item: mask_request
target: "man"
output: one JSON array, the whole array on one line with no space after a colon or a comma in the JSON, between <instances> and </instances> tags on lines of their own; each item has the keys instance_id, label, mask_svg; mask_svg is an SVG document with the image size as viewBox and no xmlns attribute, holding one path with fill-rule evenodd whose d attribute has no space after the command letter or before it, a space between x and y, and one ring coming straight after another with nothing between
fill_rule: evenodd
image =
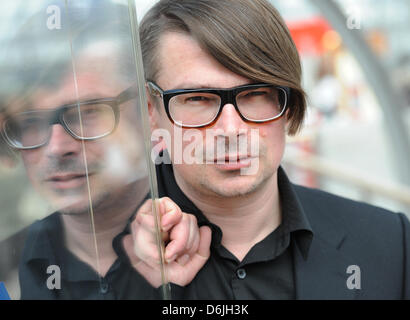
<instances>
[{"instance_id":1,"label":"man","mask_svg":"<svg viewBox=\"0 0 410 320\"><path fill-rule=\"evenodd\" d=\"M280 164L284 150L286 133L295 134L301 126L305 112L305 96L301 86L301 68L297 51L284 22L277 11L265 0L160 0L146 15L140 25L140 34L148 92L148 102L153 129L166 129L171 138L164 137L160 145L166 148L159 156L165 159L168 153L172 164L157 164L157 171L160 196L168 196L185 212L194 213L200 226L208 226L212 229L211 256L192 280L181 273L170 281L174 298L195 299L395 299L410 298L410 225L406 216L290 183ZM137 270L154 286L160 286L159 278L149 271L155 270L147 252L139 253L138 233L148 228L140 216L147 212L141 210L133 224L132 233L123 240L127 252ZM203 139L181 139L186 133L195 132L190 137L196 136L199 130ZM190 161L182 160L176 149L191 155ZM256 155L252 134L258 132ZM246 169L257 163L256 169L249 175ZM215 151L222 140L224 149ZM134 256L130 238L135 240ZM146 261L145 268L138 267Z\"/></svg>"},{"instance_id":2,"label":"man","mask_svg":"<svg viewBox=\"0 0 410 320\"><path fill-rule=\"evenodd\" d=\"M120 235L149 191L140 117L138 107L135 67L133 60L130 34L121 22L111 21L102 27L94 19L74 26L71 53L67 57L67 39L47 30L44 39L49 40L57 49L56 57L50 54L45 66L36 75L24 74L24 80L29 81L25 90L7 104L1 115L2 138L15 152L20 154L29 180L34 188L47 202L55 212L31 225L23 232L24 248L19 260L19 278L22 299L143 299L157 297L151 286L129 265L127 257L120 250ZM174 235L182 235L196 243L190 251L196 251L199 243L195 217L175 210L172 203L168 206L168 199L161 199L162 222L166 224L163 237L173 240ZM184 254L186 242L177 240L169 243L165 250L165 258ZM128 11L115 6L109 13L115 16L128 17ZM33 17L33 22L39 22L43 26L44 19ZM183 232L172 229L176 223Z\"/></svg>"}]
</instances>

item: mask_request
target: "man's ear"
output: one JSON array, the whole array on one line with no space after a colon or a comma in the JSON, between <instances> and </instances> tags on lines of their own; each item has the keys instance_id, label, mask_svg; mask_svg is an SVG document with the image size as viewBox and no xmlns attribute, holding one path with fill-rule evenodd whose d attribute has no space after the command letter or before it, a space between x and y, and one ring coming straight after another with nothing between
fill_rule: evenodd
<instances>
[{"instance_id":1,"label":"man's ear","mask_svg":"<svg viewBox=\"0 0 410 320\"><path fill-rule=\"evenodd\" d=\"M160 116L159 111L156 105L155 97L150 94L148 89L146 86L147 101L148 107L148 111L152 135L151 140L153 143L153 147L158 153L162 150L166 149L166 142L163 135L156 136L156 134L164 132L164 129L160 126L159 122ZM170 140L170 137L166 136L167 140Z\"/></svg>"},{"instance_id":2,"label":"man's ear","mask_svg":"<svg viewBox=\"0 0 410 320\"><path fill-rule=\"evenodd\" d=\"M150 93L146 85L146 93L148 108L148 112L150 123L151 129L152 131L159 128L158 122L159 118L159 116L157 108L156 109L154 98Z\"/></svg>"}]
</instances>

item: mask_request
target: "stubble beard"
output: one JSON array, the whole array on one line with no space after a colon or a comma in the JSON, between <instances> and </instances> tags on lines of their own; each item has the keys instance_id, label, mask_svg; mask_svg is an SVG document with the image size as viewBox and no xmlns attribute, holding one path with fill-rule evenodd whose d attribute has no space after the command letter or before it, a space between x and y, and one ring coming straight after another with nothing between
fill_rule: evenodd
<instances>
[{"instance_id":1,"label":"stubble beard","mask_svg":"<svg viewBox=\"0 0 410 320\"><path fill-rule=\"evenodd\" d=\"M221 183L215 183L212 178L207 175L206 174L199 178L199 190L206 190L209 197L210 196L225 198L237 198L246 196L256 192L262 188L270 178L274 174L273 169L270 169L258 174L258 176L248 182L246 181L239 181L249 179L254 176L241 176L240 173L234 172L228 174L232 177L227 176L225 179L221 179ZM224 184L224 180L231 180ZM238 183L234 186L236 179ZM227 184L230 184L229 189ZM243 183L246 185L239 185Z\"/></svg>"},{"instance_id":2,"label":"stubble beard","mask_svg":"<svg viewBox=\"0 0 410 320\"><path fill-rule=\"evenodd\" d=\"M88 214L90 215L102 210L107 206L104 204L110 202L111 194L110 192L106 191L96 195L91 195L91 200L88 194L86 190L83 195L84 198L79 201L79 203L70 205L63 208L58 211L65 215L79 216Z\"/></svg>"}]
</instances>

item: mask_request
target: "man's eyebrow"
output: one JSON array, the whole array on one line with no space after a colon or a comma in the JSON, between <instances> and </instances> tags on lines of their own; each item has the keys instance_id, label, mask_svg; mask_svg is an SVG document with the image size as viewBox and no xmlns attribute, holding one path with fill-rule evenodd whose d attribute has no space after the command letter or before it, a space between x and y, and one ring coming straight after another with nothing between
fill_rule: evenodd
<instances>
[{"instance_id":1,"label":"man's eyebrow","mask_svg":"<svg viewBox=\"0 0 410 320\"><path fill-rule=\"evenodd\" d=\"M88 101L95 100L110 98L114 98L116 96L109 95L93 94L91 95L84 95L77 99L70 100L66 103L63 104L75 104Z\"/></svg>"},{"instance_id":2,"label":"man's eyebrow","mask_svg":"<svg viewBox=\"0 0 410 320\"><path fill-rule=\"evenodd\" d=\"M50 109L50 110L56 109L64 106L73 105L77 105L77 104L95 100L106 99L110 99L115 97L107 96L105 96L93 94L94 95L86 95L77 100L75 99L62 101L57 105L49 105L54 109L51 109L47 106L46 105L30 106L30 104L27 105L26 108L22 108L14 111L12 114L15 114L23 112L42 110L46 110Z\"/></svg>"},{"instance_id":3,"label":"man's eyebrow","mask_svg":"<svg viewBox=\"0 0 410 320\"><path fill-rule=\"evenodd\" d=\"M203 89L218 88L222 88L219 86L217 86L205 83L200 84L196 83L188 82L182 82L177 85L173 85L172 88L166 90L190 89ZM236 85L238 86L232 86L235 87L244 85L248 85L253 83L255 82L250 81L249 82L241 84ZM231 89L229 88L228 88L226 89Z\"/></svg>"},{"instance_id":4,"label":"man's eyebrow","mask_svg":"<svg viewBox=\"0 0 410 320\"><path fill-rule=\"evenodd\" d=\"M82 97L77 99L67 100L62 102L57 106L56 107L68 105L76 105L76 104L95 100L115 98L116 97L106 95L92 94L94 95L88 95L82 96Z\"/></svg>"},{"instance_id":5,"label":"man's eyebrow","mask_svg":"<svg viewBox=\"0 0 410 320\"><path fill-rule=\"evenodd\" d=\"M205 84L196 84L188 82L184 83L182 83L177 85L173 85L170 89L166 89L169 90L186 89L202 89L213 88L216 86L213 86Z\"/></svg>"}]
</instances>

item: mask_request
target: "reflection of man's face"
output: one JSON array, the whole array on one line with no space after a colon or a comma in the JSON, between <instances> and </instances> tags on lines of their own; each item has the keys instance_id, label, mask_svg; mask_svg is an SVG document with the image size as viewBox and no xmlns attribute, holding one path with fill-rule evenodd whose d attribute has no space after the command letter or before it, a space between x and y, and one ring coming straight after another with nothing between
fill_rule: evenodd
<instances>
[{"instance_id":1,"label":"reflection of man's face","mask_svg":"<svg viewBox=\"0 0 410 320\"><path fill-rule=\"evenodd\" d=\"M69 214L76 214L88 211L90 204L94 209L102 204L120 187L129 183L136 168L135 155L142 157L143 153L135 130L131 131L130 128L135 127L135 119L132 127L127 121L132 116L134 99L120 106L122 122L120 121L117 128L112 134L96 140L84 141L75 139L59 124L53 125L51 136L47 144L39 148L20 151L30 180L36 189L46 197L55 208ZM105 81L103 76L84 73L76 76L77 83L74 83L72 75L68 76L56 90L39 92L34 96L32 109L53 109L59 106L77 101L77 89L79 101L115 97L127 87L113 86ZM85 125L93 125L92 122L82 124L85 130Z\"/></svg>"},{"instance_id":2,"label":"reflection of man's face","mask_svg":"<svg viewBox=\"0 0 410 320\"><path fill-rule=\"evenodd\" d=\"M242 137L249 142L252 128L258 130L259 136L259 152L258 159L259 164L257 172L251 175L242 175L240 169L250 164L252 159L248 148L246 157L235 163L228 163L178 164L173 160L174 173L178 182L183 184L186 190L195 190L201 194L224 197L233 197L247 194L255 190L270 178L275 175L284 151L286 121L284 117L269 123L247 123L242 120L232 104L225 106L219 118L209 129L215 131L220 130L225 138L232 137L238 140ZM191 37L183 34L175 33L168 33L162 37L159 48L159 73L156 82L164 90L196 88L230 88L251 83L251 81L228 70L220 64L199 46L197 42ZM175 144L181 143L173 136L173 126L167 117L162 102L159 109L153 109L154 121L158 127L166 128L173 138L171 150ZM242 156L237 152L231 154L227 151L223 156L236 158ZM205 138L205 129L201 128L202 134ZM182 150L188 144L183 142ZM183 129L184 132L192 129ZM174 151L171 156L175 158ZM207 145L205 139L203 145Z\"/></svg>"}]
</instances>

